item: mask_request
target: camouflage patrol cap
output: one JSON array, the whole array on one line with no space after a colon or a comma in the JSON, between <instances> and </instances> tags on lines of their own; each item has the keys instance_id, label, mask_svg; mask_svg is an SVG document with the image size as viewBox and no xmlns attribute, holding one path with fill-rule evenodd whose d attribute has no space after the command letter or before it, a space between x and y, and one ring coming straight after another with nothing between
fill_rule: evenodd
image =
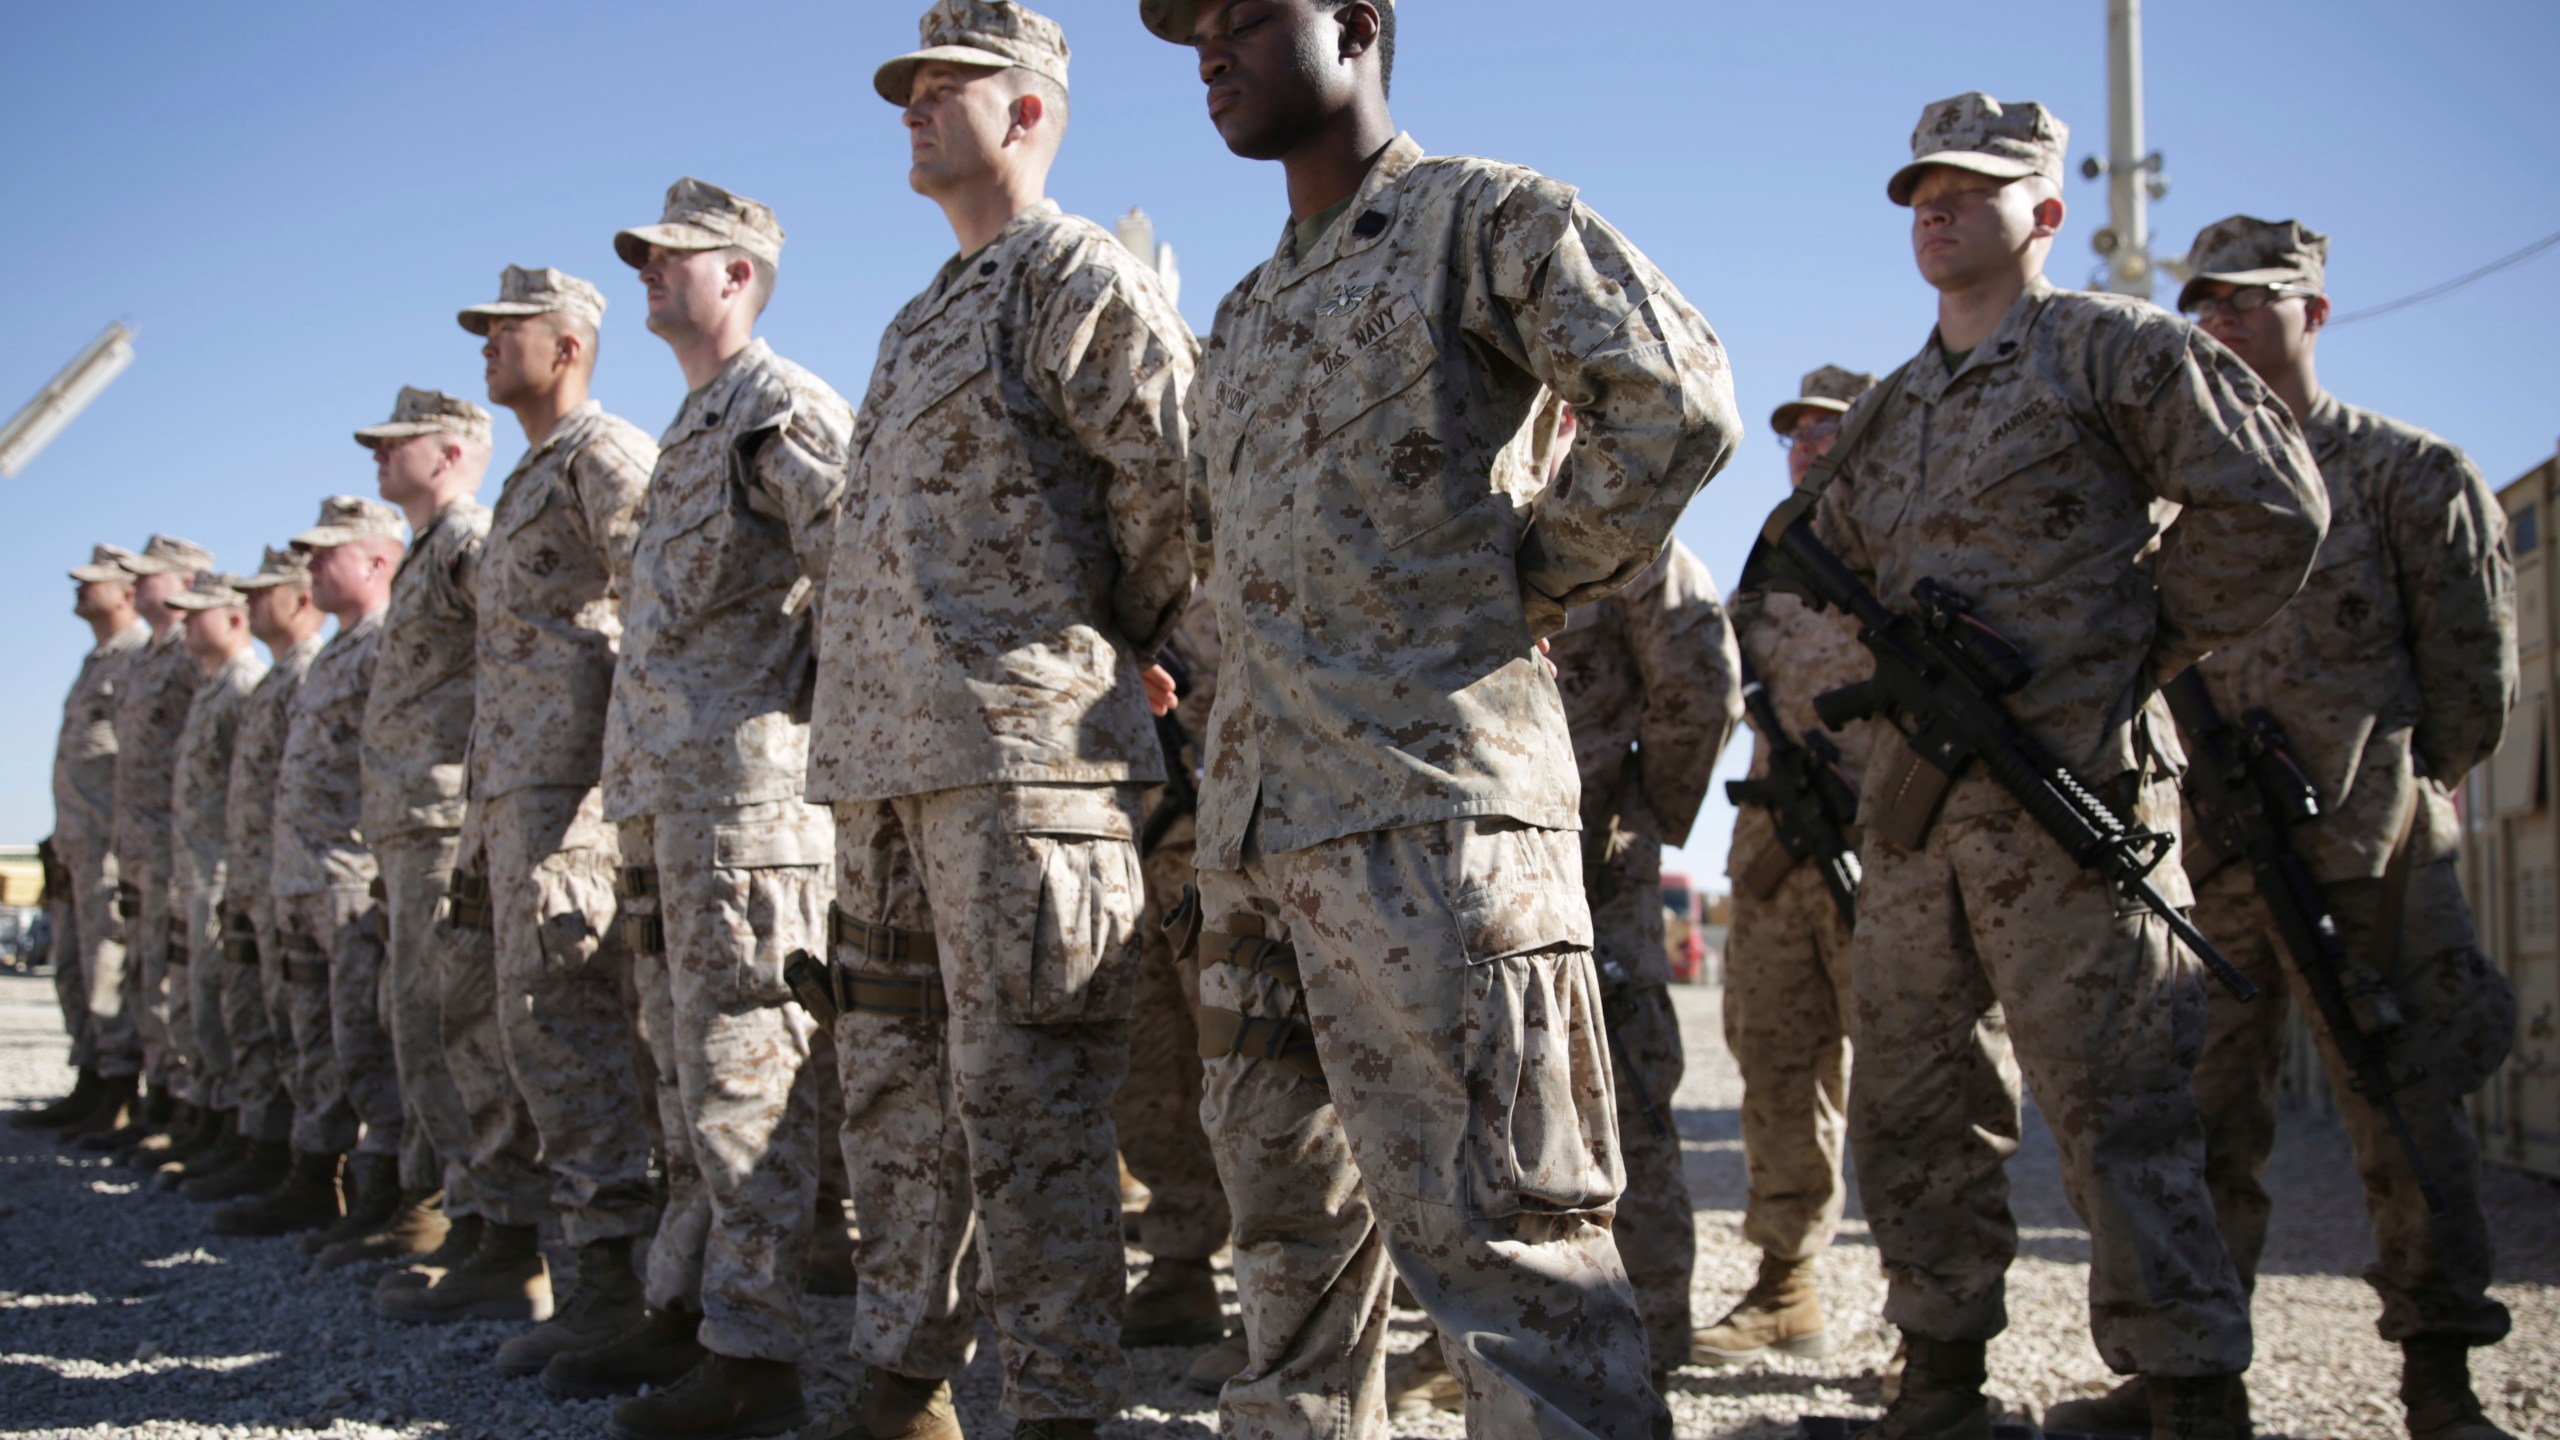
<instances>
[{"instance_id":1,"label":"camouflage patrol cap","mask_svg":"<svg viewBox=\"0 0 2560 1440\"><path fill-rule=\"evenodd\" d=\"M613 239L617 255L635 270L645 264L650 245L678 251L697 251L739 247L770 266L776 265L786 236L770 207L696 179L684 176L667 190L660 223L623 230Z\"/></svg>"},{"instance_id":2,"label":"camouflage patrol cap","mask_svg":"<svg viewBox=\"0 0 2560 1440\"><path fill-rule=\"evenodd\" d=\"M937 0L919 22L922 48L888 61L874 73L875 90L890 103L903 107L910 102L914 76L925 64L934 62L991 69L1020 68L1067 89L1070 51L1060 27L1052 19L1008 0Z\"/></svg>"},{"instance_id":3,"label":"camouflage patrol cap","mask_svg":"<svg viewBox=\"0 0 2560 1440\"><path fill-rule=\"evenodd\" d=\"M122 547L109 544L94 545L91 562L68 572L71 579L83 583L119 582L128 584L136 577L123 565L134 553Z\"/></svg>"},{"instance_id":4,"label":"camouflage patrol cap","mask_svg":"<svg viewBox=\"0 0 2560 1440\"><path fill-rule=\"evenodd\" d=\"M2324 290L2328 237L2309 230L2296 220L2270 221L2237 214L2215 223L2198 234L2186 259L2189 276L2179 295L2178 309L2190 309L2201 287L2212 282L2238 286L2293 286L2316 295Z\"/></svg>"},{"instance_id":5,"label":"camouflage patrol cap","mask_svg":"<svg viewBox=\"0 0 2560 1440\"><path fill-rule=\"evenodd\" d=\"M2006 106L1983 92L1968 92L1927 106L1911 138L1912 162L1895 173L1888 183L1888 197L1897 205L1908 205L1920 172L1930 165L1942 165L2009 181L2039 174L2060 185L2069 128L2038 103L2018 102Z\"/></svg>"},{"instance_id":6,"label":"camouflage patrol cap","mask_svg":"<svg viewBox=\"0 0 2560 1440\"><path fill-rule=\"evenodd\" d=\"M165 535L153 535L140 554L131 556L119 562L127 573L135 577L176 572L201 573L213 568L214 560L209 551L191 541Z\"/></svg>"},{"instance_id":7,"label":"camouflage patrol cap","mask_svg":"<svg viewBox=\"0 0 2560 1440\"><path fill-rule=\"evenodd\" d=\"M303 551L327 550L369 537L385 537L400 541L405 536L401 512L379 501L352 496L336 496L323 500L316 526L293 537L289 544Z\"/></svg>"},{"instance_id":8,"label":"camouflage patrol cap","mask_svg":"<svg viewBox=\"0 0 2560 1440\"><path fill-rule=\"evenodd\" d=\"M1188 45L1195 26L1197 0L1140 0L1141 21L1155 36L1175 44ZM1373 0L1381 10L1391 12L1396 8L1396 0Z\"/></svg>"},{"instance_id":9,"label":"camouflage patrol cap","mask_svg":"<svg viewBox=\"0 0 2560 1440\"><path fill-rule=\"evenodd\" d=\"M499 299L466 308L457 315L461 327L475 335L488 336L494 319L559 313L591 329L598 326L608 303L594 284L552 268L531 269L510 264L502 273Z\"/></svg>"},{"instance_id":10,"label":"camouflage patrol cap","mask_svg":"<svg viewBox=\"0 0 2560 1440\"><path fill-rule=\"evenodd\" d=\"M251 592L293 584L309 582L310 552L296 548L289 542L285 548L266 547L260 569L256 574L234 580L233 587L243 592Z\"/></svg>"},{"instance_id":11,"label":"camouflage patrol cap","mask_svg":"<svg viewBox=\"0 0 2560 1440\"><path fill-rule=\"evenodd\" d=\"M237 577L207 571L199 574L190 590L166 600L170 608L185 611L209 611L242 606L247 603L247 596L239 590Z\"/></svg>"},{"instance_id":12,"label":"camouflage patrol cap","mask_svg":"<svg viewBox=\"0 0 2560 1440\"><path fill-rule=\"evenodd\" d=\"M368 449L422 435L441 433L458 434L486 445L493 441L493 425L490 413L474 403L431 390L405 386L400 391L390 420L354 431L355 442Z\"/></svg>"},{"instance_id":13,"label":"camouflage patrol cap","mask_svg":"<svg viewBox=\"0 0 2560 1440\"><path fill-rule=\"evenodd\" d=\"M1806 414L1817 412L1844 414L1855 400L1878 383L1878 377L1870 373L1854 372L1838 366L1827 365L1803 376L1799 397L1780 405L1773 414L1770 427L1776 434L1787 435Z\"/></svg>"}]
</instances>

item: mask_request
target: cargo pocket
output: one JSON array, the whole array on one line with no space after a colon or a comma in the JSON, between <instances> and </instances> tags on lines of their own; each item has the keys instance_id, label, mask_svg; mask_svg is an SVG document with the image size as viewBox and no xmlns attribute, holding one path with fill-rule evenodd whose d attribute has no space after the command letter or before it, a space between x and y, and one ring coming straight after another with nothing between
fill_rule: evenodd
<instances>
[{"instance_id":1,"label":"cargo pocket","mask_svg":"<svg viewBox=\"0 0 2560 1440\"><path fill-rule=\"evenodd\" d=\"M1011 791L1000 823L1014 838L1026 897L1033 901L1028 962L997 965L1004 1017L1010 1023L1039 1025L1127 1019L1130 1014L1138 952L1137 928L1144 890L1134 843L1138 815L1136 786L1023 786Z\"/></svg>"},{"instance_id":2,"label":"cargo pocket","mask_svg":"<svg viewBox=\"0 0 2560 1440\"><path fill-rule=\"evenodd\" d=\"M689 927L718 923L729 930L732 1000L741 1007L777 1007L791 998L784 970L793 951L820 949L825 938L822 888L832 864L833 838L829 812L819 807L793 806L788 814L716 826L713 833L714 883L723 890L718 917L696 916L679 921ZM677 949L670 932L670 951Z\"/></svg>"}]
</instances>

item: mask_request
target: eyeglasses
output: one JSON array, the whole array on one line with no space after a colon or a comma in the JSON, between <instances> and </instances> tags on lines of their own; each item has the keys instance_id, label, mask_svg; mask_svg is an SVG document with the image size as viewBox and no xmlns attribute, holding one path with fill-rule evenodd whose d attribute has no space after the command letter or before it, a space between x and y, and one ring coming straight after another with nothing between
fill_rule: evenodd
<instances>
[{"instance_id":1,"label":"eyeglasses","mask_svg":"<svg viewBox=\"0 0 2560 1440\"><path fill-rule=\"evenodd\" d=\"M2206 296L2198 298L2192 305L2185 307L2185 313L2198 320L2208 319L2219 313L2238 315L2253 312L2287 296L2308 296L2316 293L2307 286L2285 283L2270 285L2241 287L2225 297Z\"/></svg>"},{"instance_id":2,"label":"eyeglasses","mask_svg":"<svg viewBox=\"0 0 2560 1440\"><path fill-rule=\"evenodd\" d=\"M1836 436L1841 428L1839 418L1818 421L1789 433L1779 434L1776 438L1782 449L1792 450L1799 442L1816 442L1830 439Z\"/></svg>"}]
</instances>

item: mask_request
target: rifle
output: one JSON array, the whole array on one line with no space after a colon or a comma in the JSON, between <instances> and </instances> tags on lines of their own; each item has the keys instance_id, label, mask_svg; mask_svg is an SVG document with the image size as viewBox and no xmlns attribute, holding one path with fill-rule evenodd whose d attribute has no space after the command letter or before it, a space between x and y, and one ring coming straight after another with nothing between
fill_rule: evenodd
<instances>
[{"instance_id":1,"label":"rifle","mask_svg":"<svg viewBox=\"0 0 2560 1440\"><path fill-rule=\"evenodd\" d=\"M1196 812L1197 788L1184 753L1191 737L1175 712L1153 717L1166 775L1160 802L1144 822L1138 848L1141 856L1152 853L1181 818ZM1190 690L1190 665L1169 649L1159 653L1157 661L1174 680L1178 699Z\"/></svg>"},{"instance_id":2,"label":"rifle","mask_svg":"<svg viewBox=\"0 0 2560 1440\"><path fill-rule=\"evenodd\" d=\"M1844 921L1854 926L1861 868L1845 832L1856 816L1857 796L1839 770L1841 754L1826 733L1810 732L1800 740L1788 734L1766 689L1746 661L1743 672L1745 709L1769 751L1768 777L1727 782L1726 791L1731 804L1760 806L1773 818L1779 843L1792 863L1814 861Z\"/></svg>"},{"instance_id":3,"label":"rifle","mask_svg":"<svg viewBox=\"0 0 2560 1440\"><path fill-rule=\"evenodd\" d=\"M1808 517L1817 495L1801 491L1771 515L1744 575L1743 588L1752 588L1755 569L1771 575L1766 585L1794 590L1860 621L1860 640L1876 659L1874 678L1816 698L1816 708L1826 726L1837 729L1857 719L1882 716L1902 734L1917 757L1941 776L1936 798L1976 760L2079 867L2096 873L2162 920L2236 999L2253 1000L2257 989L2147 878L2176 843L2171 835L2132 828L2008 714L2003 699L2026 685L2033 670L2021 651L1971 614L1971 600L1932 579L1915 586L1916 615L1892 612L1813 534Z\"/></svg>"},{"instance_id":4,"label":"rifle","mask_svg":"<svg viewBox=\"0 0 2560 1440\"><path fill-rule=\"evenodd\" d=\"M2264 709L2251 709L2237 727L2220 714L2196 669L2191 667L2163 689L2189 752L2190 766L2182 788L2201 837L2218 858L2247 860L2295 974L2301 979L2351 1075L2351 1088L2384 1116L2405 1153L2431 1216L2444 1216L2447 1204L2393 1095L2425 1075L2418 1067L2394 1073L2388 1048L2406 1021L2397 999L2379 972L2348 957L2326 897L2289 839L2289 828L2320 816L2319 796L2295 761L2280 723Z\"/></svg>"}]
</instances>

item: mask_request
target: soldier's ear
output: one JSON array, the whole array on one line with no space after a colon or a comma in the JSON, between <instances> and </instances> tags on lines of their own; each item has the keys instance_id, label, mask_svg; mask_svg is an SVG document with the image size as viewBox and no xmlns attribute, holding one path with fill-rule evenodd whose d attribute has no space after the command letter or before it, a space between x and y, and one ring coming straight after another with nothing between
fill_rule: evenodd
<instances>
[{"instance_id":1,"label":"soldier's ear","mask_svg":"<svg viewBox=\"0 0 2560 1440\"><path fill-rule=\"evenodd\" d=\"M2324 295L2314 295L2306 298L2305 313L2305 334L2316 334L2324 329L2330 314L2330 303Z\"/></svg>"},{"instance_id":2,"label":"soldier's ear","mask_svg":"<svg viewBox=\"0 0 2560 1440\"><path fill-rule=\"evenodd\" d=\"M1378 42L1381 24L1377 10L1371 2L1340 5L1335 17L1341 29L1340 52L1342 58L1348 60L1366 53Z\"/></svg>"},{"instance_id":3,"label":"soldier's ear","mask_svg":"<svg viewBox=\"0 0 2560 1440\"><path fill-rule=\"evenodd\" d=\"M2035 225L2035 233L2039 238L2052 236L2060 231L2067 213L2066 203L2056 196L2048 196L2038 201L2031 212Z\"/></svg>"}]
</instances>

